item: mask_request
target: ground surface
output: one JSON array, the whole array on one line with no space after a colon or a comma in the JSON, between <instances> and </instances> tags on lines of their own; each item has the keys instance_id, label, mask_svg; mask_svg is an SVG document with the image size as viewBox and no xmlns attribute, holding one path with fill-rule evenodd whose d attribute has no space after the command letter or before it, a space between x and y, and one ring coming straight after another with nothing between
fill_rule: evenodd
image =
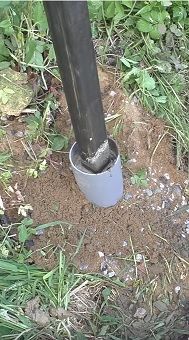
<instances>
[{"instance_id":1,"label":"ground surface","mask_svg":"<svg viewBox=\"0 0 189 340\"><path fill-rule=\"evenodd\" d=\"M78 243L84 234L83 242L77 255L74 260L80 270L91 272L100 272L111 277L117 277L128 284L127 296L132 294L132 282L138 282L138 287L148 281L145 291L146 302L141 292L141 302L149 314L152 303L163 299L164 307L157 305L157 312L162 312L160 308L167 308L168 303L185 305L189 294L187 273L189 257L189 215L187 174L176 168L173 138L170 131L162 121L144 112L137 104L135 100L130 101L117 84L114 75L101 70L100 75L101 86L105 115L108 119L115 114L120 114L119 118L107 123L108 130L117 140L123 161L124 191L123 199L114 207L106 209L98 208L87 202L77 186L70 168L67 152L54 153L48 158L49 168L36 179L28 179L25 174L25 169L31 161L23 145L24 140L22 136L18 138L18 131L25 131L25 124L15 120L7 126L9 137L9 146L6 139L2 145L11 148L16 167L15 180L24 199L24 204L29 204L33 207L32 217L37 225L57 220L69 222L69 226L55 227L46 229L43 234L36 236L31 244L32 260L38 265L43 267L52 268L57 261L56 254L57 247L63 249L68 256L75 253ZM60 98L61 110L55 123L62 133L69 133L71 126L63 93ZM2 194L9 216L14 222L17 218L18 198L9 192ZM147 169L147 187L138 187L131 183L131 177L140 169ZM44 147L37 144L32 146L36 155ZM130 305L125 304L126 309L132 304L130 299Z\"/></svg>"}]
</instances>

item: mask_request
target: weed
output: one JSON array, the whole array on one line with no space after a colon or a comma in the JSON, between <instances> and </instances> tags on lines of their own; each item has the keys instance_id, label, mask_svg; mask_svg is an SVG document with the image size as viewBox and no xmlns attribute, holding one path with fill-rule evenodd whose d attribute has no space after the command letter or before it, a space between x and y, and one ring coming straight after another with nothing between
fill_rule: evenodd
<instances>
[{"instance_id":1,"label":"weed","mask_svg":"<svg viewBox=\"0 0 189 340\"><path fill-rule=\"evenodd\" d=\"M95 31L95 38L105 39L107 43L102 55L99 50L99 57L102 62L110 62L113 57L115 65L117 63L122 75L122 82L127 91L133 95L137 96L142 104L153 114L165 118L173 129L177 142L177 148L182 151L178 153L177 162L179 166L182 153L187 152L189 147L188 120L188 96L186 88L186 79L188 79L188 48L189 44L188 35L188 6L186 2L154 1L111 1L107 2L99 1L89 1L89 8Z\"/></svg>"},{"instance_id":2,"label":"weed","mask_svg":"<svg viewBox=\"0 0 189 340\"><path fill-rule=\"evenodd\" d=\"M0 181L3 185L6 188L8 184L12 177L12 174L10 170L11 166L12 166L10 162L11 158L11 154L8 152L1 152L0 155Z\"/></svg>"},{"instance_id":3,"label":"weed","mask_svg":"<svg viewBox=\"0 0 189 340\"><path fill-rule=\"evenodd\" d=\"M137 186L138 187L146 187L148 185L147 172L146 170L142 169L140 170L131 177L131 182L132 184Z\"/></svg>"}]
</instances>

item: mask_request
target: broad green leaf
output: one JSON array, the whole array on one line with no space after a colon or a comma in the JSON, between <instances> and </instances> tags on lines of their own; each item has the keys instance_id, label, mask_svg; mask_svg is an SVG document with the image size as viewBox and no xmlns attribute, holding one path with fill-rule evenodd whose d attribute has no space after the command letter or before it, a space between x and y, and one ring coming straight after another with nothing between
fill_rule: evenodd
<instances>
[{"instance_id":1,"label":"broad green leaf","mask_svg":"<svg viewBox=\"0 0 189 340\"><path fill-rule=\"evenodd\" d=\"M36 49L37 44L36 41L37 40L32 39L34 40L29 40L26 45L26 55L25 62L28 63L29 63L33 56Z\"/></svg>"},{"instance_id":2,"label":"broad green leaf","mask_svg":"<svg viewBox=\"0 0 189 340\"><path fill-rule=\"evenodd\" d=\"M11 3L12 2L8 0L6 1L0 1L0 8L4 8L8 7Z\"/></svg>"},{"instance_id":3,"label":"broad green leaf","mask_svg":"<svg viewBox=\"0 0 189 340\"><path fill-rule=\"evenodd\" d=\"M3 62L0 62L0 70L2 70L6 69L10 66L10 62L5 61L1 61Z\"/></svg>"},{"instance_id":4,"label":"broad green leaf","mask_svg":"<svg viewBox=\"0 0 189 340\"><path fill-rule=\"evenodd\" d=\"M1 40L0 43L0 55L5 56L5 57L9 56L9 50L5 45L3 40Z\"/></svg>"},{"instance_id":5,"label":"broad green leaf","mask_svg":"<svg viewBox=\"0 0 189 340\"><path fill-rule=\"evenodd\" d=\"M168 0L162 0L161 3L164 7L168 7L172 5L172 1Z\"/></svg>"},{"instance_id":6,"label":"broad green leaf","mask_svg":"<svg viewBox=\"0 0 189 340\"><path fill-rule=\"evenodd\" d=\"M142 32L146 33L150 32L153 28L152 24L143 19L139 19L137 22L136 26L139 31Z\"/></svg>"},{"instance_id":7,"label":"broad green leaf","mask_svg":"<svg viewBox=\"0 0 189 340\"><path fill-rule=\"evenodd\" d=\"M154 25L153 28L149 33L150 37L155 40L158 40L161 36L161 35L158 29L158 25Z\"/></svg>"},{"instance_id":8,"label":"broad green leaf","mask_svg":"<svg viewBox=\"0 0 189 340\"><path fill-rule=\"evenodd\" d=\"M120 59L120 60L125 66L130 68L131 65L130 64L128 60L124 57L123 57L121 58Z\"/></svg>"},{"instance_id":9,"label":"broad green leaf","mask_svg":"<svg viewBox=\"0 0 189 340\"><path fill-rule=\"evenodd\" d=\"M110 2L107 8L106 7L105 15L108 19L113 18L115 14L115 1L110 1Z\"/></svg>"},{"instance_id":10,"label":"broad green leaf","mask_svg":"<svg viewBox=\"0 0 189 340\"><path fill-rule=\"evenodd\" d=\"M132 8L133 5L133 1L131 0L122 0L121 3L129 8Z\"/></svg>"},{"instance_id":11,"label":"broad green leaf","mask_svg":"<svg viewBox=\"0 0 189 340\"><path fill-rule=\"evenodd\" d=\"M107 331L110 326L108 323L107 325L103 325L101 329L99 334L97 335L100 336L105 336L107 332Z\"/></svg>"},{"instance_id":12,"label":"broad green leaf","mask_svg":"<svg viewBox=\"0 0 189 340\"><path fill-rule=\"evenodd\" d=\"M167 101L167 97L165 96L160 96L155 98L156 102L161 103L166 103Z\"/></svg>"},{"instance_id":13,"label":"broad green leaf","mask_svg":"<svg viewBox=\"0 0 189 340\"><path fill-rule=\"evenodd\" d=\"M0 28L9 28L11 25L11 23L9 19L6 19L0 22Z\"/></svg>"},{"instance_id":14,"label":"broad green leaf","mask_svg":"<svg viewBox=\"0 0 189 340\"><path fill-rule=\"evenodd\" d=\"M49 50L48 55L48 59L51 61L56 59L56 57L54 49L53 44L51 44Z\"/></svg>"},{"instance_id":15,"label":"broad green leaf","mask_svg":"<svg viewBox=\"0 0 189 340\"><path fill-rule=\"evenodd\" d=\"M177 36L178 36L178 37L183 35L182 31L179 29L178 29L177 25L173 24L170 26L170 31Z\"/></svg>"},{"instance_id":16,"label":"broad green leaf","mask_svg":"<svg viewBox=\"0 0 189 340\"><path fill-rule=\"evenodd\" d=\"M5 95L4 94L1 98L1 100L4 105L7 104L8 100L8 97Z\"/></svg>"},{"instance_id":17,"label":"broad green leaf","mask_svg":"<svg viewBox=\"0 0 189 340\"><path fill-rule=\"evenodd\" d=\"M48 25L46 16L44 10L43 3L38 1L33 3L33 20L40 31L45 33L48 28Z\"/></svg>"},{"instance_id":18,"label":"broad green leaf","mask_svg":"<svg viewBox=\"0 0 189 340\"><path fill-rule=\"evenodd\" d=\"M50 139L52 143L51 147L53 151L59 151L68 146L68 141L67 137L60 135L56 135L50 138Z\"/></svg>"},{"instance_id":19,"label":"broad green leaf","mask_svg":"<svg viewBox=\"0 0 189 340\"><path fill-rule=\"evenodd\" d=\"M18 227L18 234L19 242L24 243L28 238L28 232L26 226L24 224L20 224Z\"/></svg>"},{"instance_id":20,"label":"broad green leaf","mask_svg":"<svg viewBox=\"0 0 189 340\"><path fill-rule=\"evenodd\" d=\"M153 7L150 3L149 5L143 6L136 14L137 16L140 15L143 17L143 13L144 14L151 11Z\"/></svg>"},{"instance_id":21,"label":"broad green leaf","mask_svg":"<svg viewBox=\"0 0 189 340\"><path fill-rule=\"evenodd\" d=\"M166 32L166 27L164 23L159 23L158 26L158 30L161 35L165 34Z\"/></svg>"},{"instance_id":22,"label":"broad green leaf","mask_svg":"<svg viewBox=\"0 0 189 340\"><path fill-rule=\"evenodd\" d=\"M24 224L26 226L32 226L33 222L33 219L29 218L25 218L22 220L22 224Z\"/></svg>"},{"instance_id":23,"label":"broad green leaf","mask_svg":"<svg viewBox=\"0 0 189 340\"><path fill-rule=\"evenodd\" d=\"M40 67L44 66L44 62L42 53L36 50L35 50L34 54L31 60L30 59L30 63L36 65L36 69L38 67Z\"/></svg>"},{"instance_id":24,"label":"broad green leaf","mask_svg":"<svg viewBox=\"0 0 189 340\"><path fill-rule=\"evenodd\" d=\"M140 74L139 78L137 79L137 83L144 89L145 89L149 91L154 89L155 87L155 81L152 76L151 77L147 71L142 71Z\"/></svg>"},{"instance_id":25,"label":"broad green leaf","mask_svg":"<svg viewBox=\"0 0 189 340\"><path fill-rule=\"evenodd\" d=\"M5 88L4 91L5 92L8 94L14 94L15 92L15 91L9 88Z\"/></svg>"},{"instance_id":26,"label":"broad green leaf","mask_svg":"<svg viewBox=\"0 0 189 340\"><path fill-rule=\"evenodd\" d=\"M126 74L123 79L123 82L125 82L129 80L132 75L134 75L134 76L139 74L141 70L139 68L135 67L133 67L131 71Z\"/></svg>"}]
</instances>

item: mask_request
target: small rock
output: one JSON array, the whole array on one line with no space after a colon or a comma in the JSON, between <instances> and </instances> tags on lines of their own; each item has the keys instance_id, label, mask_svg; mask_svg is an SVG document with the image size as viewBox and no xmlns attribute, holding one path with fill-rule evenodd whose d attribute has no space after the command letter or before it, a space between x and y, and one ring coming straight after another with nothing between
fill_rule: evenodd
<instances>
[{"instance_id":1,"label":"small rock","mask_svg":"<svg viewBox=\"0 0 189 340\"><path fill-rule=\"evenodd\" d=\"M183 206L187 205L187 201L185 197L186 196L182 196L182 200L181 205Z\"/></svg>"},{"instance_id":2,"label":"small rock","mask_svg":"<svg viewBox=\"0 0 189 340\"><path fill-rule=\"evenodd\" d=\"M80 270L83 270L84 271L88 269L88 264L82 263L80 265Z\"/></svg>"},{"instance_id":3,"label":"small rock","mask_svg":"<svg viewBox=\"0 0 189 340\"><path fill-rule=\"evenodd\" d=\"M40 229L36 230L35 234L39 236L44 234L44 229Z\"/></svg>"},{"instance_id":4,"label":"small rock","mask_svg":"<svg viewBox=\"0 0 189 340\"><path fill-rule=\"evenodd\" d=\"M115 276L116 275L114 271L108 273L108 277L111 278Z\"/></svg>"},{"instance_id":5,"label":"small rock","mask_svg":"<svg viewBox=\"0 0 189 340\"><path fill-rule=\"evenodd\" d=\"M161 189L160 188L156 188L158 189L155 189L154 194L158 194L161 193Z\"/></svg>"},{"instance_id":6,"label":"small rock","mask_svg":"<svg viewBox=\"0 0 189 340\"><path fill-rule=\"evenodd\" d=\"M135 258L136 262L141 262L143 259L143 255L141 254L136 254Z\"/></svg>"},{"instance_id":7,"label":"small rock","mask_svg":"<svg viewBox=\"0 0 189 340\"><path fill-rule=\"evenodd\" d=\"M160 183L160 187L162 190L165 186L163 183Z\"/></svg>"},{"instance_id":8,"label":"small rock","mask_svg":"<svg viewBox=\"0 0 189 340\"><path fill-rule=\"evenodd\" d=\"M189 234L189 226L187 226L186 229L186 233Z\"/></svg>"},{"instance_id":9,"label":"small rock","mask_svg":"<svg viewBox=\"0 0 189 340\"><path fill-rule=\"evenodd\" d=\"M170 176L167 172L166 175L165 173L163 177L167 179L168 180L170 180Z\"/></svg>"},{"instance_id":10,"label":"small rock","mask_svg":"<svg viewBox=\"0 0 189 340\"><path fill-rule=\"evenodd\" d=\"M180 185L174 185L172 189L172 193L180 197L181 197L182 193L182 189Z\"/></svg>"},{"instance_id":11,"label":"small rock","mask_svg":"<svg viewBox=\"0 0 189 340\"><path fill-rule=\"evenodd\" d=\"M176 286L175 289L175 293L178 294L180 292L181 288L180 286Z\"/></svg>"},{"instance_id":12,"label":"small rock","mask_svg":"<svg viewBox=\"0 0 189 340\"><path fill-rule=\"evenodd\" d=\"M23 131L19 131L13 130L12 129L11 134L17 138L21 138L24 137L25 133Z\"/></svg>"},{"instance_id":13,"label":"small rock","mask_svg":"<svg viewBox=\"0 0 189 340\"><path fill-rule=\"evenodd\" d=\"M123 243L123 247L129 246L128 245L128 241L124 241Z\"/></svg>"},{"instance_id":14,"label":"small rock","mask_svg":"<svg viewBox=\"0 0 189 340\"><path fill-rule=\"evenodd\" d=\"M132 199L133 195L130 193L126 193L124 196L125 201L126 200L128 200Z\"/></svg>"},{"instance_id":15,"label":"small rock","mask_svg":"<svg viewBox=\"0 0 189 340\"><path fill-rule=\"evenodd\" d=\"M101 264L101 270L104 275L107 275L108 271L108 266L106 262L104 260Z\"/></svg>"},{"instance_id":16,"label":"small rock","mask_svg":"<svg viewBox=\"0 0 189 340\"><path fill-rule=\"evenodd\" d=\"M100 257L104 257L104 253L100 251L98 251L99 258Z\"/></svg>"},{"instance_id":17,"label":"small rock","mask_svg":"<svg viewBox=\"0 0 189 340\"><path fill-rule=\"evenodd\" d=\"M109 95L112 97L114 97L116 94L116 92L114 91L110 91Z\"/></svg>"},{"instance_id":18,"label":"small rock","mask_svg":"<svg viewBox=\"0 0 189 340\"><path fill-rule=\"evenodd\" d=\"M147 194L147 196L151 197L153 195L153 191L151 189L147 189L143 191Z\"/></svg>"},{"instance_id":19,"label":"small rock","mask_svg":"<svg viewBox=\"0 0 189 340\"><path fill-rule=\"evenodd\" d=\"M162 183L160 184L167 185L168 181L168 180L165 176L161 176L160 175L159 180L159 181ZM161 186L160 185L160 187L161 187ZM164 187L164 186L163 185L163 187Z\"/></svg>"},{"instance_id":20,"label":"small rock","mask_svg":"<svg viewBox=\"0 0 189 340\"><path fill-rule=\"evenodd\" d=\"M134 316L136 318L142 319L146 316L147 312L144 308L138 308L135 313Z\"/></svg>"}]
</instances>

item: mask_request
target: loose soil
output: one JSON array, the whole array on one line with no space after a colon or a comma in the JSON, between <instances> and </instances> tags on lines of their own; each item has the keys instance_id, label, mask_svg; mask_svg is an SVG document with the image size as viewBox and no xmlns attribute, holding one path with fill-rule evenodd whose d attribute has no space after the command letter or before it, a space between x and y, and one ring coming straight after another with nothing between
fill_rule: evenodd
<instances>
[{"instance_id":1,"label":"loose soil","mask_svg":"<svg viewBox=\"0 0 189 340\"><path fill-rule=\"evenodd\" d=\"M51 268L57 263L56 250L61 249L70 257L77 253L73 260L79 269L88 272L99 272L110 277L118 277L132 288L132 282L137 279L138 285L142 282L158 282L153 291L157 299L166 293L175 304L179 297L186 301L188 294L188 281L187 272L189 252L188 240L189 236L189 222L188 187L187 174L176 168L174 149L174 140L170 130L162 120L158 119L143 111L134 99L130 100L118 86L114 74L100 69L99 73L104 109L108 131L117 141L123 161L124 191L123 199L115 206L105 209L97 207L88 202L78 188L71 170L68 158L68 152L60 152L54 153L48 158L49 168L35 180L25 176L25 169L31 162L22 144L23 138L18 138L16 132L26 130L23 122L13 121L7 128L9 135L9 146L12 150L16 167L15 179L24 199L24 204L30 204L33 208L32 217L36 225L58 220L69 223L48 229L34 238L31 247L33 253L32 258L35 264L44 267ZM59 93L59 98L61 109L56 120L56 127L63 135L71 132L71 124L64 95ZM2 194L10 218L14 221L17 217L18 200L9 191L9 195ZM146 169L148 182L147 187L141 187L131 184L131 178L139 169ZM36 144L32 146L37 155L44 146ZM121 114L118 118L114 119L114 114ZM71 137L70 147L73 141ZM4 145L8 143L5 139Z\"/></svg>"}]
</instances>

